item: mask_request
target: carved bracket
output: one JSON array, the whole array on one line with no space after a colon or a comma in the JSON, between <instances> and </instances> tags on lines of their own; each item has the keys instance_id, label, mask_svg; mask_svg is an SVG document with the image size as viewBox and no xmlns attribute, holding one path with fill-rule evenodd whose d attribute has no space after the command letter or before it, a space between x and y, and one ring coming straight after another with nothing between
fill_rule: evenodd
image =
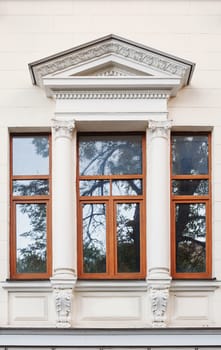
<instances>
[{"instance_id":1,"label":"carved bracket","mask_svg":"<svg viewBox=\"0 0 221 350\"><path fill-rule=\"evenodd\" d=\"M71 319L72 299L73 295L72 294L72 289L63 289L55 288L54 291L55 303L57 318L56 326L60 328L67 328L71 327Z\"/></svg>"},{"instance_id":2,"label":"carved bracket","mask_svg":"<svg viewBox=\"0 0 221 350\"><path fill-rule=\"evenodd\" d=\"M162 328L166 327L166 314L168 301L169 295L169 289L167 288L159 289L152 287L150 289L151 306L152 312L152 327L157 328Z\"/></svg>"}]
</instances>

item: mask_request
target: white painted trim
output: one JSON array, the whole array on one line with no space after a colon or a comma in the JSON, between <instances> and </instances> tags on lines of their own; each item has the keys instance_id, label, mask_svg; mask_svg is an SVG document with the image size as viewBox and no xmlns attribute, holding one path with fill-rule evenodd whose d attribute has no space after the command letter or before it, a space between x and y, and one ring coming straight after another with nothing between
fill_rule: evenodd
<instances>
[{"instance_id":1,"label":"white painted trim","mask_svg":"<svg viewBox=\"0 0 221 350\"><path fill-rule=\"evenodd\" d=\"M88 330L84 329L74 330L63 330L61 331L57 329L40 329L36 331L32 329L23 329L10 330L0 329L0 346L42 346L57 347L62 346L62 348L70 346L74 346L91 347L95 346L102 347L145 347L174 347L215 346L217 347L221 345L221 329L200 329L176 329L160 331L135 329L129 330L94 330L96 329Z\"/></svg>"}]
</instances>

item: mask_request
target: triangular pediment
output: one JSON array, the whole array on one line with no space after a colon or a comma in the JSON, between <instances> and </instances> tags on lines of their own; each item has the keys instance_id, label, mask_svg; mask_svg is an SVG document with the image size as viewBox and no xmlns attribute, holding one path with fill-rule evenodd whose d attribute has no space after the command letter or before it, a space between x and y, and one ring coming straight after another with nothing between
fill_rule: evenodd
<instances>
[{"instance_id":1,"label":"triangular pediment","mask_svg":"<svg viewBox=\"0 0 221 350\"><path fill-rule=\"evenodd\" d=\"M179 87L189 84L194 67L194 63L170 55L114 35L110 35L94 41L34 62L29 65L33 83L40 86L44 86L44 80L57 79L75 80L88 77L95 78L115 78L116 80L125 77L133 77L154 79L164 78L179 79Z\"/></svg>"},{"instance_id":2,"label":"triangular pediment","mask_svg":"<svg viewBox=\"0 0 221 350\"><path fill-rule=\"evenodd\" d=\"M84 69L80 71L77 73L73 73L72 76L83 76L110 77L134 76L143 76L147 75L151 76L153 74L149 74L137 69L132 68L127 66L118 64L113 62L109 62L109 63L99 66L97 66L97 65L90 69Z\"/></svg>"}]
</instances>

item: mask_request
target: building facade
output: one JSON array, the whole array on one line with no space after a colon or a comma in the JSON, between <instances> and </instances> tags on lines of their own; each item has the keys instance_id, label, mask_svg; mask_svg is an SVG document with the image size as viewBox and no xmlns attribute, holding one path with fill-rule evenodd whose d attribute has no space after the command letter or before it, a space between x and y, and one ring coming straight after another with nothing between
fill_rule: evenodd
<instances>
[{"instance_id":1,"label":"building facade","mask_svg":"<svg viewBox=\"0 0 221 350\"><path fill-rule=\"evenodd\" d=\"M0 5L0 25L2 36L0 52L2 91L0 101L0 163L1 219L0 254L0 349L29 348L59 349L70 348L158 348L165 347L197 349L221 346L221 325L220 212L221 190L220 126L221 24L221 3L215 0L141 1L48 0L44 1L3 0Z\"/></svg>"}]
</instances>

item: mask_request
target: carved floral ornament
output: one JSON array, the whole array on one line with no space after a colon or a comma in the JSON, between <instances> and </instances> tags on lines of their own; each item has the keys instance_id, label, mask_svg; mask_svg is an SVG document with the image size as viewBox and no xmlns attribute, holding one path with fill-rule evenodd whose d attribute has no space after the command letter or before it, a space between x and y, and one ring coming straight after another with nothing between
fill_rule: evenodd
<instances>
[{"instance_id":1,"label":"carved floral ornament","mask_svg":"<svg viewBox=\"0 0 221 350\"><path fill-rule=\"evenodd\" d=\"M152 311L152 326L162 328L166 327L166 314L168 301L169 295L169 290L168 288L164 288L160 289L150 288L151 307Z\"/></svg>"},{"instance_id":2,"label":"carved floral ornament","mask_svg":"<svg viewBox=\"0 0 221 350\"><path fill-rule=\"evenodd\" d=\"M56 310L57 319L56 326L60 328L67 328L71 327L71 319L72 299L72 289L62 289L56 288L54 291L55 304Z\"/></svg>"},{"instance_id":3,"label":"carved floral ornament","mask_svg":"<svg viewBox=\"0 0 221 350\"><path fill-rule=\"evenodd\" d=\"M171 129L172 125L172 120L159 121L151 120L148 122L148 126L152 133L152 138L160 137L164 138L168 138L169 134L169 130Z\"/></svg>"},{"instance_id":4,"label":"carved floral ornament","mask_svg":"<svg viewBox=\"0 0 221 350\"><path fill-rule=\"evenodd\" d=\"M52 119L52 123L53 123L52 127L54 131L55 135L55 138L63 137L71 139L70 138L72 137L72 133L75 127L75 120L71 119L72 120L66 120Z\"/></svg>"},{"instance_id":5,"label":"carved floral ornament","mask_svg":"<svg viewBox=\"0 0 221 350\"><path fill-rule=\"evenodd\" d=\"M111 57L115 56L125 60L125 62L134 62L137 66L137 62L142 67L150 68L157 71L168 75L169 76L178 76L182 80L184 84L188 84L194 67L193 63L183 60L144 46L113 35L108 36L86 44L47 58L31 63L29 66L34 84L42 86L42 78L49 74L65 70L69 68L74 67L87 62L96 61L96 60L109 55ZM102 73L103 76L118 76L119 72L111 70L106 73ZM123 71L120 75L124 75Z\"/></svg>"}]
</instances>

